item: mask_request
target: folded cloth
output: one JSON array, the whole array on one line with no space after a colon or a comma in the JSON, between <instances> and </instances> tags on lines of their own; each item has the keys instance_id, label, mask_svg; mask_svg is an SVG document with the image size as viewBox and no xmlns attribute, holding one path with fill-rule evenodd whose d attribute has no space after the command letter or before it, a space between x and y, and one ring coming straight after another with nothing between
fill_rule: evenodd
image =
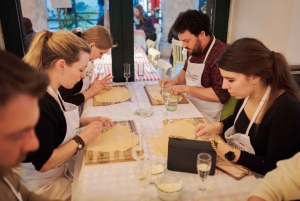
<instances>
[{"instance_id":1,"label":"folded cloth","mask_svg":"<svg viewBox=\"0 0 300 201\"><path fill-rule=\"evenodd\" d=\"M149 67L145 66L145 70L150 73L156 72L156 69L152 68L154 67Z\"/></svg>"}]
</instances>

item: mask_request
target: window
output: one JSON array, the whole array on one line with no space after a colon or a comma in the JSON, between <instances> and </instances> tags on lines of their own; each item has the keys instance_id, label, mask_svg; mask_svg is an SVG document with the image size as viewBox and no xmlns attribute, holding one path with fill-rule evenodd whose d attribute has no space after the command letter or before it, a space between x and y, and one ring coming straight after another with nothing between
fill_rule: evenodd
<instances>
[{"instance_id":1,"label":"window","mask_svg":"<svg viewBox=\"0 0 300 201\"><path fill-rule=\"evenodd\" d=\"M98 23L104 12L104 0L71 0L72 4L72 8L52 8L51 0L46 0L47 9L48 15L48 29L53 30L65 29L70 30L76 27L80 27L87 28Z\"/></svg>"}]
</instances>

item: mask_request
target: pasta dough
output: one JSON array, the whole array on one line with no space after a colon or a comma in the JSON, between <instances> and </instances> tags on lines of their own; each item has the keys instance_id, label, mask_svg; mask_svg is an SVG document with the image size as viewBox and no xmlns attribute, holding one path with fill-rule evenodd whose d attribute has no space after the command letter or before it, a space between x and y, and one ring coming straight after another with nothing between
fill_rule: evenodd
<instances>
[{"instance_id":1,"label":"pasta dough","mask_svg":"<svg viewBox=\"0 0 300 201\"><path fill-rule=\"evenodd\" d=\"M95 97L94 97L97 102L122 102L128 100L130 97L130 92L126 89L128 88L122 87L112 87L112 89L110 90L101 90L97 95L96 93Z\"/></svg>"},{"instance_id":2,"label":"pasta dough","mask_svg":"<svg viewBox=\"0 0 300 201\"><path fill-rule=\"evenodd\" d=\"M107 130L106 132L102 133L93 141L88 144L86 150L97 151L106 152L121 151L125 151L137 144L138 144L138 137L135 133L131 132L130 128L127 126L119 125L115 125Z\"/></svg>"},{"instance_id":3,"label":"pasta dough","mask_svg":"<svg viewBox=\"0 0 300 201\"><path fill-rule=\"evenodd\" d=\"M193 139L195 138L194 133L195 126L192 124L184 120L178 120L180 121L175 121L171 123L165 125L163 130L160 136L156 137L150 139L151 145L153 149L155 154L159 156L167 156L168 150L168 144L169 136L171 135L180 136L189 139Z\"/></svg>"},{"instance_id":4,"label":"pasta dough","mask_svg":"<svg viewBox=\"0 0 300 201\"><path fill-rule=\"evenodd\" d=\"M153 99L160 102L164 102L163 98L160 92L161 92L161 87L158 85L148 85L147 87L149 95L153 98L151 99ZM183 99L183 95L182 94L174 95L176 94L171 94L171 97L174 98L178 98L178 101L181 101Z\"/></svg>"},{"instance_id":5,"label":"pasta dough","mask_svg":"<svg viewBox=\"0 0 300 201\"><path fill-rule=\"evenodd\" d=\"M149 95L153 98L151 99L153 99L160 102L164 102L162 95L160 94L161 88L159 85L148 85L147 87Z\"/></svg>"}]
</instances>

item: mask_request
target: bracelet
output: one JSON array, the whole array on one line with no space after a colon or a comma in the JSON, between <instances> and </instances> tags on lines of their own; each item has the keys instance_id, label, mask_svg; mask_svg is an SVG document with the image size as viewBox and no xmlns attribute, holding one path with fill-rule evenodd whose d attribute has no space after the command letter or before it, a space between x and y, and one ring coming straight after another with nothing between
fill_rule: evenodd
<instances>
[{"instance_id":1,"label":"bracelet","mask_svg":"<svg viewBox=\"0 0 300 201\"><path fill-rule=\"evenodd\" d=\"M78 135L77 135L72 139L75 140L78 145L77 149L80 150L84 148L85 146L85 144L81 137Z\"/></svg>"},{"instance_id":2,"label":"bracelet","mask_svg":"<svg viewBox=\"0 0 300 201\"><path fill-rule=\"evenodd\" d=\"M221 122L217 122L221 124L221 130L218 135L219 135L223 132L224 124Z\"/></svg>"}]
</instances>

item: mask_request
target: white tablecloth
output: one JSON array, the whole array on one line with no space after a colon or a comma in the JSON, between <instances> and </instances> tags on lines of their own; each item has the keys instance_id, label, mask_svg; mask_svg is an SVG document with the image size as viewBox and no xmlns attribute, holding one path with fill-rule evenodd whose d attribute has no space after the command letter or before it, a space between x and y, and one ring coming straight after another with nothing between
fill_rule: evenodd
<instances>
[{"instance_id":1,"label":"white tablecloth","mask_svg":"<svg viewBox=\"0 0 300 201\"><path fill-rule=\"evenodd\" d=\"M128 162L107 164L91 165L84 165L82 162L83 152L77 156L75 171L75 180L73 184L73 195L72 200L80 201L83 200L91 201L95 200L115 201L119 200L126 201L138 200L142 192L142 188L138 181L137 176L134 172L134 168L138 162ZM145 153L148 158L155 157L149 141L151 137L160 135L163 125L162 121L164 118L165 106L152 106L155 114L151 117L144 118L133 115L133 111L141 107L146 108L150 108L151 106L143 87L140 83L130 83L129 90L132 96L130 102L124 102L120 104L105 106L92 106L92 99L88 100L85 104L82 116L86 117L99 115L109 117L115 121L124 120L133 120L139 133L143 133L145 137L144 144ZM201 183L199 176L194 174L170 171L167 170L166 173L171 173L180 177L185 182L180 200L184 201L195 200L226 200L230 201L245 200L250 190L255 184L256 178L252 176L246 177L238 181L227 175L217 170L215 176L209 176L205 182L209 190L207 195L200 195L201 198L196 198L198 190L197 189ZM179 104L177 110L172 114L172 118L183 118L198 117L202 116L192 103L188 104ZM150 184L146 189L150 201L159 200L154 184ZM146 82L150 85L158 82Z\"/></svg>"}]
</instances>

